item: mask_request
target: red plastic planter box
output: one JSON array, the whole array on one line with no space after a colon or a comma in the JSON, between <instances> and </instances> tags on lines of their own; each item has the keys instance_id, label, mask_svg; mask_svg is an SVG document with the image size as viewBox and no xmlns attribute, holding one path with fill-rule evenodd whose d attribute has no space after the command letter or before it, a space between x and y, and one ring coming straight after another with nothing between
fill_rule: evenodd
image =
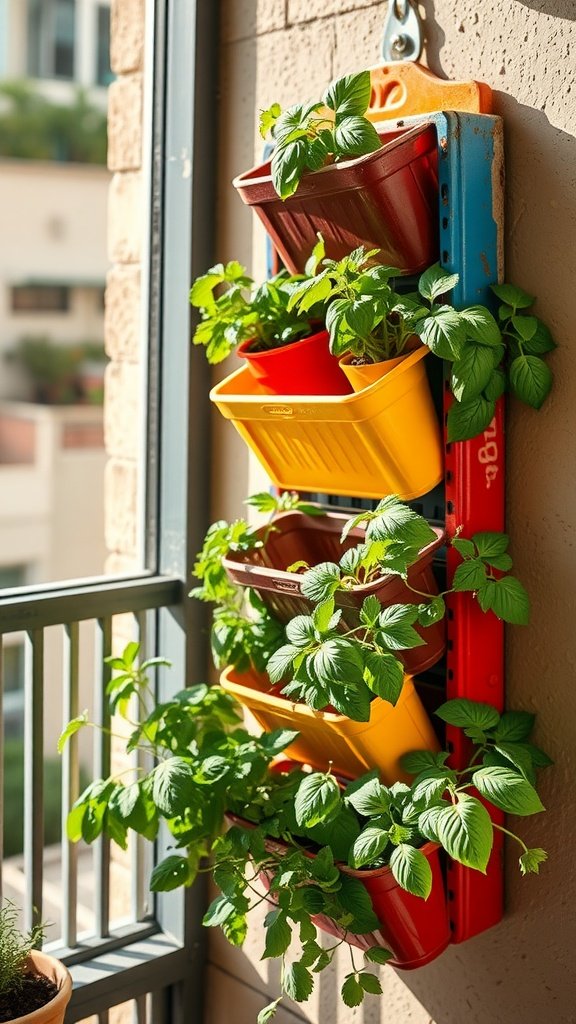
<instances>
[{"instance_id":1,"label":"red plastic planter box","mask_svg":"<svg viewBox=\"0 0 576 1024\"><path fill-rule=\"evenodd\" d=\"M295 511L280 514L274 521L274 530L262 528L258 533L260 539L265 540L263 547L228 555L222 563L235 584L255 589L273 614L285 624L298 614L309 614L311 604L301 593L301 576L286 571L289 565L302 560L311 566L327 561L338 562L343 553L365 539L364 529L358 527L352 530L344 543L340 543L341 532L349 517L335 512L316 517ZM339 591L335 596L337 605L343 609L342 624L349 629L358 625L358 612L366 596L375 595L384 606L399 603L417 603L423 599L411 591L399 576L382 576L370 583L356 586L348 591ZM416 627L427 645L399 653L409 674L420 674L441 659L445 649L445 623L441 621L431 627ZM418 559L410 568L408 578L412 587L424 593L437 594L438 589L432 568L433 555L444 542L444 531L435 528L437 538L421 551Z\"/></svg>"},{"instance_id":2,"label":"red plastic planter box","mask_svg":"<svg viewBox=\"0 0 576 1024\"><path fill-rule=\"evenodd\" d=\"M244 202L252 207L263 223L283 261L290 271L301 273L321 231L329 258L340 259L360 245L381 250L377 260L408 273L417 273L436 261L438 250L438 194L436 129L431 123L380 133L383 147L374 153L332 165L304 175L295 194L282 202L273 188L269 162L252 169L234 179L233 183Z\"/></svg>"}]
</instances>

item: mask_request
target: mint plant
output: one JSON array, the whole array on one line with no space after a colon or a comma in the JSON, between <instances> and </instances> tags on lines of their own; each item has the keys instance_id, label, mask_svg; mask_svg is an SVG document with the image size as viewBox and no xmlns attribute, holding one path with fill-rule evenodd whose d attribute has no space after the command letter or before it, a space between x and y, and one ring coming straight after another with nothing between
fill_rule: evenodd
<instances>
[{"instance_id":1,"label":"mint plant","mask_svg":"<svg viewBox=\"0 0 576 1024\"><path fill-rule=\"evenodd\" d=\"M446 702L437 712L441 720L462 729L471 742L471 760L461 771L448 766L449 754L418 751L403 756L404 769L416 776L411 784L382 785L375 770L344 787L330 772L304 772L299 765L271 768L272 762L297 736L291 730L278 730L255 737L242 728L240 706L219 688L199 685L184 689L165 702L155 703L147 671L137 665L138 645L129 645L122 657L106 659L116 672L108 689L111 705L129 725L126 752L139 749L151 756L155 766L92 782L72 807L67 824L69 840L92 842L102 833L125 849L129 831L154 841L162 820L173 840L173 850L152 870L151 890L165 891L192 884L200 872L210 872L220 892L203 917L205 926L220 926L231 943L241 945L246 935L248 914L267 902L263 958L280 958L282 992L299 1002L309 999L316 975L331 963L336 948L351 934L369 934L380 926L361 878L349 876L345 868L389 868L399 887L426 900L432 885L430 866L421 848L429 841L437 843L456 861L474 870L485 871L497 828L521 846L519 864L522 874L537 873L547 854L540 848L529 848L513 830L492 822L485 804L524 818L544 810L535 786L537 769L551 764L550 758L530 741L535 716L523 711L498 712L492 706L461 699ZM340 993L347 1006L359 1005L366 993L381 993L379 979L357 966L351 950L352 966ZM326 950L318 944L316 915L325 915L340 931L342 938ZM90 725L86 711L68 724L60 740L60 749L79 730ZM366 963L386 963L391 952L376 945L365 952ZM260 1021L269 1021L282 996L262 1011ZM298 939L299 952L288 951L293 939Z\"/></svg>"},{"instance_id":2,"label":"mint plant","mask_svg":"<svg viewBox=\"0 0 576 1024\"><path fill-rule=\"evenodd\" d=\"M289 305L293 285L303 280L303 275L291 275L284 269L256 288L253 279L247 275L246 269L235 260L225 264L217 264L195 280L190 292L190 303L200 310L202 318L193 335L193 344L205 346L208 363L219 364L241 343L252 339L251 352L267 351L287 345L312 334L311 319L323 319L324 311L323 306L309 315L293 310ZM310 268L313 274L315 265L312 261Z\"/></svg>"},{"instance_id":3,"label":"mint plant","mask_svg":"<svg viewBox=\"0 0 576 1024\"><path fill-rule=\"evenodd\" d=\"M295 307L304 312L320 301L327 304L326 325L330 335L330 349L336 357L350 352L358 362L376 363L402 355L409 339L414 337L413 322L414 301L397 294L390 285L391 278L399 277L400 271L391 267L371 264L372 259L380 250L360 247L339 261L324 258L323 241L319 240L319 269L315 276L295 284L289 303L290 310Z\"/></svg>"},{"instance_id":4,"label":"mint plant","mask_svg":"<svg viewBox=\"0 0 576 1024\"><path fill-rule=\"evenodd\" d=\"M257 527L251 528L245 519L240 519L230 524L220 519L209 527L192 572L201 585L191 590L189 596L215 605L211 635L212 654L216 668L233 666L244 672L251 664L262 672L269 657L283 641L283 631L281 625L268 611L256 592L236 586L229 578L222 564L222 559L231 551L239 552L262 546L266 542L257 537ZM273 527L273 516L285 511L298 510L310 515L323 514L318 506L301 501L295 492L285 492L278 496L263 492L249 497L244 503L270 516L266 536Z\"/></svg>"},{"instance_id":5,"label":"mint plant","mask_svg":"<svg viewBox=\"0 0 576 1024\"><path fill-rule=\"evenodd\" d=\"M459 311L444 301L445 295L458 283L459 275L447 272L437 264L427 270L419 279L418 291L424 305L414 312L414 331L435 355L451 363L450 383L455 400L448 413L448 441L460 441L474 437L485 430L493 418L497 400L508 388L522 401L537 409L541 407L551 387L553 375L541 357L554 349L555 344L547 327L537 318L524 313L535 299L512 285L493 285L492 290L502 301L498 311L498 321L485 306L473 305Z\"/></svg>"},{"instance_id":6,"label":"mint plant","mask_svg":"<svg viewBox=\"0 0 576 1024\"><path fill-rule=\"evenodd\" d=\"M277 102L260 114L260 131L263 138L271 134L275 147L270 167L274 189L283 201L295 193L305 172L318 170L328 163L356 157L376 151L381 147L381 141L372 123L364 116L369 105L371 92L370 73L366 70L357 74L345 76L332 82L325 91L321 100L292 106L283 111Z\"/></svg>"}]
</instances>

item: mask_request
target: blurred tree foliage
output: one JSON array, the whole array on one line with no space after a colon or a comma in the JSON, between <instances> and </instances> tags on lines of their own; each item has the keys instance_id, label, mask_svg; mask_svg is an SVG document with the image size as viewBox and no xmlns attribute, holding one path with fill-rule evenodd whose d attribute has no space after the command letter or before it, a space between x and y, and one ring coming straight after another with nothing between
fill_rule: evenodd
<instances>
[{"instance_id":1,"label":"blurred tree foliage","mask_svg":"<svg viewBox=\"0 0 576 1024\"><path fill-rule=\"evenodd\" d=\"M78 90L71 105L57 104L44 97L27 81L0 82L0 156L34 160L51 160L105 165L107 141L106 114L90 103L84 91Z\"/></svg>"}]
</instances>

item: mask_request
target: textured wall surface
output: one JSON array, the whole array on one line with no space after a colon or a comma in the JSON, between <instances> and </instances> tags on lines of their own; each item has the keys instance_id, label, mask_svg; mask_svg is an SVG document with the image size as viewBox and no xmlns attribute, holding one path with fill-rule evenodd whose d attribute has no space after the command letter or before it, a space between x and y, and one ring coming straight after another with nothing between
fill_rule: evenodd
<instances>
[{"instance_id":1,"label":"textured wall surface","mask_svg":"<svg viewBox=\"0 0 576 1024\"><path fill-rule=\"evenodd\" d=\"M420 6L427 19L427 64L442 77L485 80L495 91L495 111L505 117L507 172L506 233L506 277L538 296L537 312L553 329L559 348L550 361L556 377L554 391L540 414L511 404L508 420L508 524L517 571L529 589L534 607L531 627L507 631L507 703L538 712L538 741L558 762L543 781L543 798L549 813L524 825L527 842L548 847L550 859L539 878L520 879L514 850L507 849L507 913L502 925L459 947L453 947L438 961L412 975L381 971L385 995L354 1011L344 1009L336 995L336 976L321 979L311 1003L287 1008L277 1015L280 1024L300 1019L338 1024L508 1024L576 1023L576 979L574 969L576 879L571 848L575 829L576 704L574 627L576 562L576 447L574 423L576 290L574 286L576 225L576 4L571 0L426 0ZM219 259L238 258L262 274L264 267L262 234L229 184L232 177L258 160L262 149L257 130L258 111L275 100L285 104L316 95L333 76L376 63L387 3L360 0L223 0ZM251 1024L268 993L277 994L277 967L261 962L261 931L256 927L242 953L215 938L212 946L207 1024ZM242 446L227 422L216 422L220 472L215 474L215 514L236 515L254 479Z\"/></svg>"}]
</instances>

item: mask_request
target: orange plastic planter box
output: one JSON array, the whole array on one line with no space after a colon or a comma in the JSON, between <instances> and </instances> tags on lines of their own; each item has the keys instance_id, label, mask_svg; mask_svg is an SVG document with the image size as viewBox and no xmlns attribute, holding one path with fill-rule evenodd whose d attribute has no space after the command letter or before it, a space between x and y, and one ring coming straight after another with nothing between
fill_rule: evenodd
<instances>
[{"instance_id":1,"label":"orange plastic planter box","mask_svg":"<svg viewBox=\"0 0 576 1024\"><path fill-rule=\"evenodd\" d=\"M338 562L344 552L364 541L366 532L360 527L352 529L343 544L339 540L349 516L329 512L322 516L309 516L297 511L281 513L274 520L274 530L262 527L257 533L264 546L241 552L231 552L221 562L234 583L256 590L269 609L281 622L286 623L298 614L310 614L310 602L301 594L301 575L286 571L287 567L301 560L313 566L323 562ZM357 585L346 591L336 591L335 598L337 605L343 609L342 624L350 630L359 624L359 611L365 598L374 594L384 607L397 603L419 603L424 599L411 591L399 575L379 576L369 583ZM445 650L445 624L442 620L429 627L415 627L427 645L395 653L402 659L408 673L416 675L428 669L441 658ZM421 550L418 558L409 569L408 581L415 590L434 596L438 590L432 567L433 556L445 541L445 531L435 528L436 539Z\"/></svg>"},{"instance_id":2,"label":"orange plastic planter box","mask_svg":"<svg viewBox=\"0 0 576 1024\"><path fill-rule=\"evenodd\" d=\"M357 393L344 396L268 396L261 391L247 370L236 371L211 390L210 397L223 415L231 421L268 473L272 481L280 488L374 498L396 493L406 501L425 495L443 479L443 453L440 430L429 387L424 364L428 351L425 347L413 352L381 380Z\"/></svg>"},{"instance_id":3,"label":"orange plastic planter box","mask_svg":"<svg viewBox=\"0 0 576 1024\"><path fill-rule=\"evenodd\" d=\"M247 707L265 732L280 728L298 729L301 736L284 752L286 756L325 771L331 762L334 772L354 778L374 767L378 768L385 783L390 785L397 781L410 781L411 777L401 770L399 762L402 755L413 750L425 749L436 751L440 749L434 730L416 691L411 677L406 676L400 697L395 707L376 697L371 704L371 717L368 723L355 722L334 711L315 711L304 704L295 703L277 693L279 686L271 690L268 678L253 671L241 673L229 667L221 674L220 683L223 689Z\"/></svg>"}]
</instances>

